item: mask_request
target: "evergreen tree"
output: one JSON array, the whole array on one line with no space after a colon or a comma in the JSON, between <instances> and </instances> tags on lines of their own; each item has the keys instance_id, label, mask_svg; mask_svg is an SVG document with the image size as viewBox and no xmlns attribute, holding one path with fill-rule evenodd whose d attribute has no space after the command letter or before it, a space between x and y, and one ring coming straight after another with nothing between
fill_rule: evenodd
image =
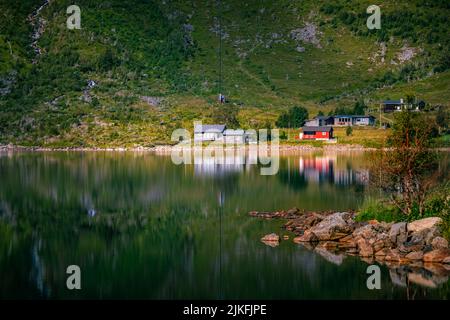
<instances>
[{"instance_id":1,"label":"evergreen tree","mask_svg":"<svg viewBox=\"0 0 450 320\"><path fill-rule=\"evenodd\" d=\"M303 126L305 122L308 118L309 116L308 112L304 107L294 106L287 112L283 112L279 117L276 122L276 126L280 128L297 128Z\"/></svg>"}]
</instances>

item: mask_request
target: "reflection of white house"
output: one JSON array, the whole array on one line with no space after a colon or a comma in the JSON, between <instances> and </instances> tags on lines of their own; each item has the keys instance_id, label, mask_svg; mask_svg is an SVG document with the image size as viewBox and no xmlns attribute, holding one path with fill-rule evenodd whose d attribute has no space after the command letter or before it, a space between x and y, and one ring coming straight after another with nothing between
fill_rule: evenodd
<instances>
[{"instance_id":1,"label":"reflection of white house","mask_svg":"<svg viewBox=\"0 0 450 320\"><path fill-rule=\"evenodd\" d=\"M231 173L239 172L244 170L245 158L245 154L237 153L229 154L224 153L211 156L206 156L202 154L194 154L194 174L200 176L219 176Z\"/></svg>"}]
</instances>

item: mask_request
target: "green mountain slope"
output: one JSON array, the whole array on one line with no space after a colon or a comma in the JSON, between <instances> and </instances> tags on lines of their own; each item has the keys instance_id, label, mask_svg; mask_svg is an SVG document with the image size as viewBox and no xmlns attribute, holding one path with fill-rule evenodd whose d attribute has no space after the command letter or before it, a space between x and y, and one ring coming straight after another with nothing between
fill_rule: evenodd
<instances>
[{"instance_id":1,"label":"green mountain slope","mask_svg":"<svg viewBox=\"0 0 450 320\"><path fill-rule=\"evenodd\" d=\"M347 106L363 98L369 106L384 98L399 98L408 93L433 104L448 105L450 32L447 23L450 13L450 5L441 1L380 1L382 30L368 30L366 25L368 1L318 1L256 0L244 2L233 0L213 1L80 0L76 3L81 9L81 30L67 30L66 25L66 9L73 1L59 0L48 1L40 0L1 0L0 13L0 143L58 146L136 146L167 142L173 129L180 127L191 128L194 118L213 122L220 113L237 112L241 126L258 128L274 121L280 112L293 105L307 106L312 116L320 110L326 112L338 106ZM219 107L215 102L219 91L219 59L220 35L222 39L222 91L230 103ZM36 9L43 6L36 16Z\"/></svg>"}]
</instances>

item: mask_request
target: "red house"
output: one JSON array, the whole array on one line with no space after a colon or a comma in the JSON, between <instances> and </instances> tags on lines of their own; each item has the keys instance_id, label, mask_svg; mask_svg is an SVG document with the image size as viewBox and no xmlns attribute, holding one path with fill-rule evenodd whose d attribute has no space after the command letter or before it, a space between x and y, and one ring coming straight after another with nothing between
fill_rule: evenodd
<instances>
[{"instance_id":1,"label":"red house","mask_svg":"<svg viewBox=\"0 0 450 320\"><path fill-rule=\"evenodd\" d=\"M301 136L301 139L308 140L328 140L333 139L333 127L329 126L306 126L301 128L303 132Z\"/></svg>"}]
</instances>

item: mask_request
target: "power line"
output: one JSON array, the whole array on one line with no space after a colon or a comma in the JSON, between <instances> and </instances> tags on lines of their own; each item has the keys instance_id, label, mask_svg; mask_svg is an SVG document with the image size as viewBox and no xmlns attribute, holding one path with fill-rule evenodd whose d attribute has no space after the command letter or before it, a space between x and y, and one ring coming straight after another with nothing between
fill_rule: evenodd
<instances>
[{"instance_id":1,"label":"power line","mask_svg":"<svg viewBox=\"0 0 450 320\"><path fill-rule=\"evenodd\" d=\"M223 71L223 62L222 49L223 45L222 40L223 35L222 26L222 1L218 0L218 13L219 33L219 94L222 94Z\"/></svg>"}]
</instances>

